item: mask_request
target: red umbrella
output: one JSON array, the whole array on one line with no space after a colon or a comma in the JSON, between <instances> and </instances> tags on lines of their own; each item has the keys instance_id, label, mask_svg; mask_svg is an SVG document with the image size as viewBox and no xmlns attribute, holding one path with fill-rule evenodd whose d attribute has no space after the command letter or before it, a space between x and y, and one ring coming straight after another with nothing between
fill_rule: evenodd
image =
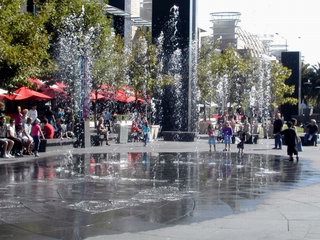
<instances>
[{"instance_id":1,"label":"red umbrella","mask_svg":"<svg viewBox=\"0 0 320 240\"><path fill-rule=\"evenodd\" d=\"M91 92L90 97L90 99L94 101L104 99L105 97L105 96L99 93L97 93L97 96L95 92Z\"/></svg>"},{"instance_id":2,"label":"red umbrella","mask_svg":"<svg viewBox=\"0 0 320 240\"><path fill-rule=\"evenodd\" d=\"M35 85L36 85L37 89L41 88L45 83L39 79L37 78L31 78L31 76L28 80L29 82Z\"/></svg>"},{"instance_id":3,"label":"red umbrella","mask_svg":"<svg viewBox=\"0 0 320 240\"><path fill-rule=\"evenodd\" d=\"M49 96L53 98L55 98L59 95L64 97L68 96L67 95L66 91L62 88L55 84L51 86L47 86L43 88L42 89L42 93Z\"/></svg>"},{"instance_id":4,"label":"red umbrella","mask_svg":"<svg viewBox=\"0 0 320 240\"><path fill-rule=\"evenodd\" d=\"M15 94L6 95L6 98L10 100L48 100L52 99L53 98L49 96L44 94L30 89L26 87L22 87L20 88L13 93Z\"/></svg>"}]
</instances>

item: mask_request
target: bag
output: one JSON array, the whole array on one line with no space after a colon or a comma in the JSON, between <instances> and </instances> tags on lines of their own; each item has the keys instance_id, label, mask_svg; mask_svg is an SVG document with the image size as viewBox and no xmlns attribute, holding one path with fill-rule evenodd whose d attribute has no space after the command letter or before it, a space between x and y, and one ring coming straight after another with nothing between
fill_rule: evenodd
<instances>
[{"instance_id":1,"label":"bag","mask_svg":"<svg viewBox=\"0 0 320 240\"><path fill-rule=\"evenodd\" d=\"M302 146L302 142L300 140L297 144L297 148L298 152L302 152L303 150Z\"/></svg>"}]
</instances>

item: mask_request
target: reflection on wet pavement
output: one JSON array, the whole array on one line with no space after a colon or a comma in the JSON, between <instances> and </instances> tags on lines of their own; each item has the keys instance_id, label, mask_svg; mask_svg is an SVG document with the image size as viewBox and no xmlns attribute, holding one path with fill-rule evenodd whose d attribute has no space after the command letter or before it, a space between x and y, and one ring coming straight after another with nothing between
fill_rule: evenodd
<instances>
[{"instance_id":1,"label":"reflection on wet pavement","mask_svg":"<svg viewBox=\"0 0 320 240\"><path fill-rule=\"evenodd\" d=\"M280 157L259 155L245 155L241 156L233 153L151 153L114 153L78 155L67 154L63 156L41 160L34 163L23 163L0 166L0 239L83 239L90 236L128 232L136 232L159 228L173 224L186 224L225 216L231 214L254 210L264 197L272 191L286 190L320 181L319 173L310 169L307 162L297 163L286 161Z\"/></svg>"}]
</instances>

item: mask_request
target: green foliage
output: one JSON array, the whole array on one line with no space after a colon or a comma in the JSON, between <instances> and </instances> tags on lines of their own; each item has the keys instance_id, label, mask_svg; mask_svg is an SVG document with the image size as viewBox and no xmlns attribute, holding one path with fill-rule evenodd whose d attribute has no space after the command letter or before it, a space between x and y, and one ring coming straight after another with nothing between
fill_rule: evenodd
<instances>
[{"instance_id":1,"label":"green foliage","mask_svg":"<svg viewBox=\"0 0 320 240\"><path fill-rule=\"evenodd\" d=\"M129 77L130 75L129 84L133 87L136 97L142 94L145 95L152 96L154 92L155 88L157 84L162 84L157 81L158 63L158 56L157 47L151 43L151 33L138 29L136 33L135 39L133 41L132 48L130 53L129 62Z\"/></svg>"},{"instance_id":2,"label":"green foliage","mask_svg":"<svg viewBox=\"0 0 320 240\"><path fill-rule=\"evenodd\" d=\"M278 61L273 61L271 65L271 79L272 84L271 88L272 96L272 104L274 108L278 108L279 106L287 103L290 104L295 104L297 103L297 99L290 96L293 94L294 90L294 86L290 86L285 83L285 79L286 81L290 76L292 71L286 67L282 66Z\"/></svg>"},{"instance_id":3,"label":"green foliage","mask_svg":"<svg viewBox=\"0 0 320 240\"><path fill-rule=\"evenodd\" d=\"M9 89L13 89L21 85L27 85L27 78L31 76L38 76L45 73L54 67L53 66L51 58L47 51L49 47L49 36L45 28L45 23L48 19L48 16L46 12L41 12L36 15L21 11L21 7L24 1L20 0L13 1L11 0L2 0L0 3L0 56L0 75L1 79L0 83L0 87Z\"/></svg>"},{"instance_id":4,"label":"green foliage","mask_svg":"<svg viewBox=\"0 0 320 240\"><path fill-rule=\"evenodd\" d=\"M127 68L127 64L128 62L126 54L124 47L124 40L119 36L110 35L104 38L105 46L98 52L94 55L93 78L93 89L98 90L102 84L108 84L109 86L113 86L117 89L125 84L125 76Z\"/></svg>"}]
</instances>

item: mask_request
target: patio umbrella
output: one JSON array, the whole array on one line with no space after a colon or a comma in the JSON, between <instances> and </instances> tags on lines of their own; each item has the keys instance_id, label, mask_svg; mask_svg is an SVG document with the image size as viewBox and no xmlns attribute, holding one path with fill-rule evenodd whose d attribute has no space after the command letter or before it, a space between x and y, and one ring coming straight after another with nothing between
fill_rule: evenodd
<instances>
[{"instance_id":1,"label":"patio umbrella","mask_svg":"<svg viewBox=\"0 0 320 240\"><path fill-rule=\"evenodd\" d=\"M43 87L42 89L42 93L49 96L53 98L56 98L58 96L66 97L67 95L66 91L62 88L55 84L52 84L54 85Z\"/></svg>"},{"instance_id":2,"label":"patio umbrella","mask_svg":"<svg viewBox=\"0 0 320 240\"><path fill-rule=\"evenodd\" d=\"M0 89L0 100L2 100L6 98L6 95L4 95L8 92L6 91L8 90Z\"/></svg>"},{"instance_id":3,"label":"patio umbrella","mask_svg":"<svg viewBox=\"0 0 320 240\"><path fill-rule=\"evenodd\" d=\"M29 87L21 87L14 92L14 94L6 95L6 97L7 99L16 101L21 100L49 100L53 98L49 96L39 92L33 90L28 88Z\"/></svg>"},{"instance_id":4,"label":"patio umbrella","mask_svg":"<svg viewBox=\"0 0 320 240\"><path fill-rule=\"evenodd\" d=\"M31 76L28 80L29 82L36 86L37 89L40 89L44 84L45 86L45 83L39 79L37 78L31 78Z\"/></svg>"},{"instance_id":5,"label":"patio umbrella","mask_svg":"<svg viewBox=\"0 0 320 240\"><path fill-rule=\"evenodd\" d=\"M95 100L100 100L105 98L105 96L99 93L97 93L97 96L95 92L91 92L90 96L90 100L97 101Z\"/></svg>"}]
</instances>

